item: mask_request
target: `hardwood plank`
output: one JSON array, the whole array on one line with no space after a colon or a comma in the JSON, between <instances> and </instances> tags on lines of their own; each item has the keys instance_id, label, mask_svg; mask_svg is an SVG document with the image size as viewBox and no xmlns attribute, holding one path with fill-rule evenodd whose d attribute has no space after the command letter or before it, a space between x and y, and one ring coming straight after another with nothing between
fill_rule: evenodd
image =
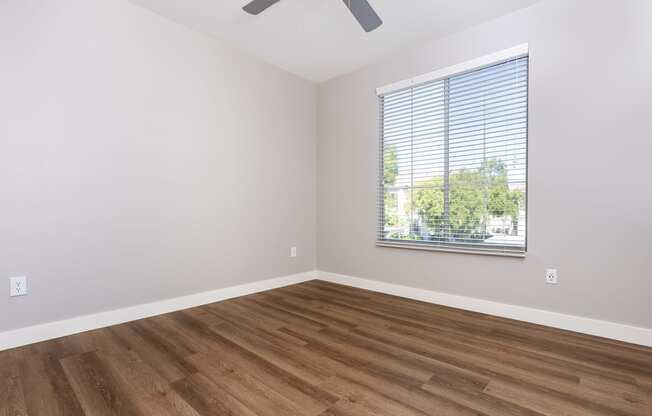
<instances>
[{"instance_id":1,"label":"hardwood plank","mask_svg":"<svg viewBox=\"0 0 652 416\"><path fill-rule=\"evenodd\" d=\"M0 416L28 416L25 400L24 393L19 373L17 358L18 356L13 355L10 351L0 352Z\"/></svg>"},{"instance_id":2,"label":"hardwood plank","mask_svg":"<svg viewBox=\"0 0 652 416\"><path fill-rule=\"evenodd\" d=\"M484 391L489 395L506 401L511 402L546 415L573 416L592 416L623 415L628 413L626 413L607 408L601 404L588 401L578 398L564 398L554 394L548 389L542 387L534 388L530 386L501 382L491 381Z\"/></svg>"},{"instance_id":3,"label":"hardwood plank","mask_svg":"<svg viewBox=\"0 0 652 416\"><path fill-rule=\"evenodd\" d=\"M425 416L425 413L411 406L392 399L392 398L364 385L343 377L336 376L322 384L322 388L333 392L340 396L341 400L335 405L335 408L348 408L355 407L350 404L359 404L365 407L365 411L371 410L374 414L392 416ZM349 410L338 410L346 414ZM344 406L341 402L345 402Z\"/></svg>"},{"instance_id":4,"label":"hardwood plank","mask_svg":"<svg viewBox=\"0 0 652 416\"><path fill-rule=\"evenodd\" d=\"M217 333L237 344L267 361L305 381L310 384L317 385L333 375L333 372L321 368L308 356L301 354L299 350L295 350L287 346L280 346L261 336L252 335L245 332L232 325L229 324L225 325L221 325L213 329Z\"/></svg>"},{"instance_id":5,"label":"hardwood plank","mask_svg":"<svg viewBox=\"0 0 652 416\"><path fill-rule=\"evenodd\" d=\"M267 385L287 398L299 403L311 414L319 413L336 401L336 397L270 362L232 341L214 332L209 328L187 316L180 313L179 317L185 324L188 331L192 330L197 340L206 346L211 356L225 362L246 373L253 375Z\"/></svg>"},{"instance_id":6,"label":"hardwood plank","mask_svg":"<svg viewBox=\"0 0 652 416\"><path fill-rule=\"evenodd\" d=\"M21 385L20 378L16 377L8 377L0 380L0 416L27 416L28 414L26 408L23 389Z\"/></svg>"},{"instance_id":7,"label":"hardwood plank","mask_svg":"<svg viewBox=\"0 0 652 416\"><path fill-rule=\"evenodd\" d=\"M267 340L280 348L286 348L290 349L298 345L304 345L304 343L280 331L277 330L286 324L283 322L281 326L277 325L274 325L270 327L266 327L259 324L253 324L253 325L246 321L238 320L237 318L229 319L223 324L210 326L214 329L219 328L229 328L243 332L247 334L255 334L256 337L263 338Z\"/></svg>"},{"instance_id":8,"label":"hardwood plank","mask_svg":"<svg viewBox=\"0 0 652 416\"><path fill-rule=\"evenodd\" d=\"M486 382L472 375L462 374L462 372L449 370L434 374L432 378L421 387L426 391L462 404L467 407L491 416L543 416L538 411L531 410L519 405L487 394L480 387Z\"/></svg>"},{"instance_id":9,"label":"hardwood plank","mask_svg":"<svg viewBox=\"0 0 652 416\"><path fill-rule=\"evenodd\" d=\"M137 352L142 359L148 362L169 382L176 381L198 371L182 359L184 358L179 356L167 348L166 343L160 344L158 339L149 339L145 338L134 330L128 323L110 328L114 333L133 350Z\"/></svg>"},{"instance_id":10,"label":"hardwood plank","mask_svg":"<svg viewBox=\"0 0 652 416\"><path fill-rule=\"evenodd\" d=\"M311 330L318 330L326 327L326 325L292 312L286 311L273 305L273 303L266 303L260 300L245 298L240 299L244 305L255 311L260 315L269 315L281 321L286 325L289 324L299 328L305 328Z\"/></svg>"},{"instance_id":11,"label":"hardwood plank","mask_svg":"<svg viewBox=\"0 0 652 416\"><path fill-rule=\"evenodd\" d=\"M39 416L43 415L54 416L75 416L84 414L80 404L69 382L59 361L52 354L39 354L21 361L20 373L24 390L29 392L31 399L25 402L30 416Z\"/></svg>"},{"instance_id":12,"label":"hardwood plank","mask_svg":"<svg viewBox=\"0 0 652 416\"><path fill-rule=\"evenodd\" d=\"M325 356L346 366L368 371L387 378L395 380L405 385L410 385L415 386L420 385L429 378L431 374L418 368L398 362L393 361L383 354L375 353L369 353L362 348L355 346L348 345L330 337L320 332L309 334L305 332L300 333L288 328L281 329L309 343L305 348L316 354Z\"/></svg>"},{"instance_id":13,"label":"hardwood plank","mask_svg":"<svg viewBox=\"0 0 652 416\"><path fill-rule=\"evenodd\" d=\"M256 416L256 414L248 408L241 402L213 383L207 377L202 374L196 374L172 383L172 387L182 397L200 414L204 416Z\"/></svg>"},{"instance_id":14,"label":"hardwood plank","mask_svg":"<svg viewBox=\"0 0 652 416\"><path fill-rule=\"evenodd\" d=\"M561 416L652 416L652 348L635 345L387 295L321 281L311 281L261 293L0 352L0 416L121 415L202 416L206 415L285 416L426 416Z\"/></svg>"},{"instance_id":15,"label":"hardwood plank","mask_svg":"<svg viewBox=\"0 0 652 416\"><path fill-rule=\"evenodd\" d=\"M150 415L172 416L176 415L191 416L198 416L197 412L174 391L163 377L155 371L133 351L129 351L123 354L100 355L101 360L108 366L119 381L125 388L129 397L143 414Z\"/></svg>"},{"instance_id":16,"label":"hardwood plank","mask_svg":"<svg viewBox=\"0 0 652 416\"><path fill-rule=\"evenodd\" d=\"M202 373L206 375L212 382L236 398L260 416L274 416L278 415L299 416L306 414L306 410L265 384L254 376L247 373L241 369L215 358L205 355L199 354L190 358L192 362L202 369Z\"/></svg>"},{"instance_id":17,"label":"hardwood plank","mask_svg":"<svg viewBox=\"0 0 652 416\"><path fill-rule=\"evenodd\" d=\"M124 386L121 386L114 375L98 356L96 352L90 352L60 360L75 393L79 399L84 411L87 415L95 415L102 416L107 415L135 416L143 415L129 398Z\"/></svg>"}]
</instances>

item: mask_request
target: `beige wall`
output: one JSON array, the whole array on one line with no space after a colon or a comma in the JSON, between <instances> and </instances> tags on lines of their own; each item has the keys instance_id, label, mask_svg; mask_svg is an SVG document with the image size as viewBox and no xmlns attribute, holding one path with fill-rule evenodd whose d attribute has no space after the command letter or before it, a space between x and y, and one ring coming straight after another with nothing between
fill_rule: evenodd
<instances>
[{"instance_id":1,"label":"beige wall","mask_svg":"<svg viewBox=\"0 0 652 416\"><path fill-rule=\"evenodd\" d=\"M321 85L318 102L318 128L317 267L322 270L456 294L652 328L652 190L650 164L652 149L652 29L652 2L644 1L551 0L439 41L424 42L385 61ZM377 105L374 88L516 45L525 42L530 43L531 57L529 164L529 252L525 260L472 255L436 253L374 247L377 138ZM555 287L544 284L545 267L558 267L560 283Z\"/></svg>"},{"instance_id":2,"label":"beige wall","mask_svg":"<svg viewBox=\"0 0 652 416\"><path fill-rule=\"evenodd\" d=\"M315 171L316 93L314 85L223 48L214 41L121 0L8 0L0 2L0 331L314 269L315 256ZM30 295L20 298L8 298L8 276L28 275ZM289 259L289 246L298 245L299 257Z\"/></svg>"},{"instance_id":3,"label":"beige wall","mask_svg":"<svg viewBox=\"0 0 652 416\"><path fill-rule=\"evenodd\" d=\"M652 238L649 157L652 147L649 119L652 106L652 1L603 2L551 0L439 41L426 41L381 63L316 87L309 83L234 52L209 39L121 0L8 0L0 3L0 285L8 276L28 275L30 295L11 299L0 293L0 331L294 273L314 268L434 290L642 326L652 327ZM376 87L522 43L531 44L530 202L529 253L525 260L400 250L374 247L377 136ZM559 268L560 285L544 285L544 267ZM299 258L288 258L289 245L298 245Z\"/></svg>"}]
</instances>

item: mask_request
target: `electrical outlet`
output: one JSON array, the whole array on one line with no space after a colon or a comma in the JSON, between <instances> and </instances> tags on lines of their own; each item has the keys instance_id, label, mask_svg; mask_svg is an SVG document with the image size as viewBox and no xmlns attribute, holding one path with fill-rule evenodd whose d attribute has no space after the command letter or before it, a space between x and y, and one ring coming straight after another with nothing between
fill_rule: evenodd
<instances>
[{"instance_id":1,"label":"electrical outlet","mask_svg":"<svg viewBox=\"0 0 652 416\"><path fill-rule=\"evenodd\" d=\"M557 270L555 269L546 269L546 276L545 276L547 285L548 284L557 284L558 282Z\"/></svg>"},{"instance_id":2,"label":"electrical outlet","mask_svg":"<svg viewBox=\"0 0 652 416\"><path fill-rule=\"evenodd\" d=\"M26 276L21 276L15 277L10 278L10 296L13 297L19 296L23 296L27 295L27 280Z\"/></svg>"},{"instance_id":3,"label":"electrical outlet","mask_svg":"<svg viewBox=\"0 0 652 416\"><path fill-rule=\"evenodd\" d=\"M297 257L297 248L293 246L293 247L290 248L290 257Z\"/></svg>"}]
</instances>

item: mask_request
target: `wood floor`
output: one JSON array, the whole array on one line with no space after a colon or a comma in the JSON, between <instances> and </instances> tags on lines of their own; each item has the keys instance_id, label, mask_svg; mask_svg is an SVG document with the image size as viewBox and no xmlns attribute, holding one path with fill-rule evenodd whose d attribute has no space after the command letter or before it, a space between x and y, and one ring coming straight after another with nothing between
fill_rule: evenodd
<instances>
[{"instance_id":1,"label":"wood floor","mask_svg":"<svg viewBox=\"0 0 652 416\"><path fill-rule=\"evenodd\" d=\"M257 416L310 415L406 416L411 415L573 415L652 415L652 349L394 297L319 281L306 283L24 347L0 353L0 415L185 415L230 415Z\"/></svg>"}]
</instances>

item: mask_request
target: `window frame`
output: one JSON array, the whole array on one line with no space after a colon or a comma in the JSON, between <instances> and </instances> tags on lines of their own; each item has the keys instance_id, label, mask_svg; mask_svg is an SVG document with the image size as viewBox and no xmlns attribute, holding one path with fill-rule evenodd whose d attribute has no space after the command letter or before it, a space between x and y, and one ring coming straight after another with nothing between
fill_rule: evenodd
<instances>
[{"instance_id":1,"label":"window frame","mask_svg":"<svg viewBox=\"0 0 652 416\"><path fill-rule=\"evenodd\" d=\"M530 52L528 43L524 43L507 49L401 81L377 88L376 93L378 100L378 158L377 191L376 246L383 247L469 254L491 255L496 256L524 258L528 251L529 227L529 152L530 96ZM444 244L435 244L429 241L415 240L382 239L382 230L384 226L384 194L385 190L384 179L384 140L382 102L382 96L424 84L448 79L452 77L479 70L520 58L528 58L526 99L525 104L526 119L525 164L525 190L524 199L525 221L525 232L523 246L508 248L504 245L493 247L483 244L458 244L451 242Z\"/></svg>"}]
</instances>

